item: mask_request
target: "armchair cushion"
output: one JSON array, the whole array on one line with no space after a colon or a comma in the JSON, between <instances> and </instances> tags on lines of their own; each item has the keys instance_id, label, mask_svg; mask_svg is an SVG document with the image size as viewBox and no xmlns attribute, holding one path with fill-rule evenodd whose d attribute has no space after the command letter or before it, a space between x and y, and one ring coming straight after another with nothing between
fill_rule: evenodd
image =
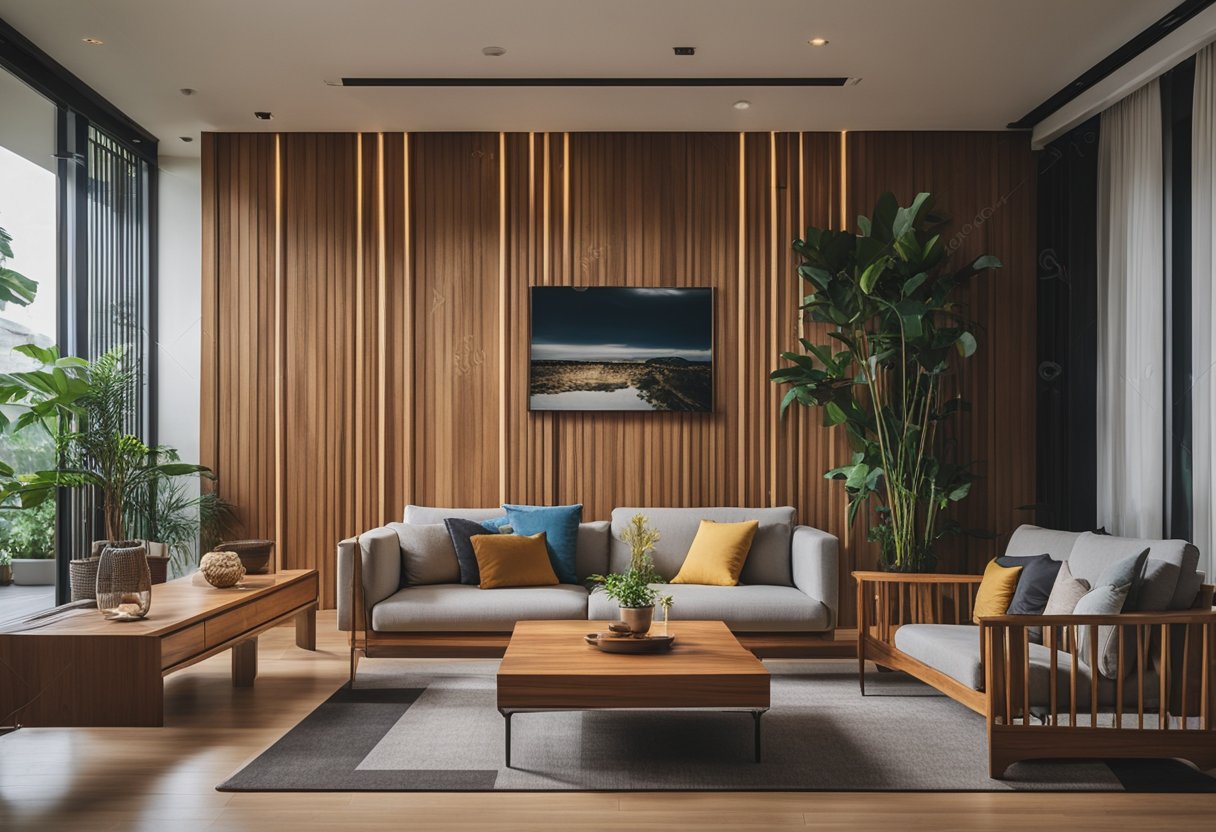
<instances>
[{"instance_id":1,"label":"armchair cushion","mask_svg":"<svg viewBox=\"0 0 1216 832\"><path fill-rule=\"evenodd\" d=\"M1022 566L1022 571L1018 580L1016 589L1007 611L1010 615L1037 615L1043 613L1062 563L1051 558L1049 554L1042 554L1037 556L1027 557L1006 556L997 559L997 563L1003 567Z\"/></svg>"},{"instance_id":2,"label":"armchair cushion","mask_svg":"<svg viewBox=\"0 0 1216 832\"><path fill-rule=\"evenodd\" d=\"M1076 578L1072 575L1068 564L1064 563L1059 569L1044 610L1044 615L1071 615L1080 599L1091 589L1088 581Z\"/></svg>"}]
</instances>

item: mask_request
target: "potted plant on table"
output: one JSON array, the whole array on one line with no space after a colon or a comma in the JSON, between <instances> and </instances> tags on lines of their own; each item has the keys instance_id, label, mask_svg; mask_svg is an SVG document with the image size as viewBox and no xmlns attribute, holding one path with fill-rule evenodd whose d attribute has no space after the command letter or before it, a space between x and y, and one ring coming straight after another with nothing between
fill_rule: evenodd
<instances>
[{"instance_id":1,"label":"potted plant on table","mask_svg":"<svg viewBox=\"0 0 1216 832\"><path fill-rule=\"evenodd\" d=\"M651 628L655 603L661 596L655 585L664 583L662 577L656 572L652 557L655 545L660 539L659 531L649 528L645 514L639 513L633 517L620 538L631 547L630 567L625 572L591 576L590 580L601 587L607 596L618 602L621 620L634 634L645 634Z\"/></svg>"},{"instance_id":2,"label":"potted plant on table","mask_svg":"<svg viewBox=\"0 0 1216 832\"><path fill-rule=\"evenodd\" d=\"M966 462L950 458L940 429L970 407L960 396L948 394L943 379L977 351L977 342L961 305L960 290L971 276L1002 266L998 258L983 254L955 271L947 267L947 249L936 230L944 221L931 213L931 195L921 192L909 207L899 207L892 193L881 195L871 217L858 217L858 233L811 227L792 247L803 258L797 275L808 284L802 308L811 321L825 326L835 345L799 339L805 352L781 354L789 364L770 373L773 381L791 386L781 403L781 414L793 403L822 409L825 426L844 426L853 455L847 464L827 471L825 477L842 481L848 497L847 523L851 526L860 507L873 500L878 522L869 529L869 539L881 545L883 566L894 571L929 571L935 564L934 544L944 535L962 530L956 521L942 519L942 512L968 495L974 478Z\"/></svg>"}]
</instances>

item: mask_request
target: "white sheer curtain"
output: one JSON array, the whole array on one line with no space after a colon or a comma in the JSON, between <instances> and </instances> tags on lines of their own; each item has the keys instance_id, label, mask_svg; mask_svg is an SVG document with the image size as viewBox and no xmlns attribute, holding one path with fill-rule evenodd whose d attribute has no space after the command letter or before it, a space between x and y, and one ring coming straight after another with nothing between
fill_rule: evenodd
<instances>
[{"instance_id":1,"label":"white sheer curtain","mask_svg":"<svg viewBox=\"0 0 1216 832\"><path fill-rule=\"evenodd\" d=\"M1216 386L1213 382L1213 366L1216 360L1213 350L1216 310L1212 285L1216 260L1216 226L1213 221L1213 204L1216 198L1216 47L1208 45L1196 57L1192 137L1192 388L1192 455L1193 541L1200 550L1202 564L1210 580L1216 572L1216 533L1213 528L1213 465L1216 460L1213 442L1213 422L1216 417Z\"/></svg>"},{"instance_id":2,"label":"white sheer curtain","mask_svg":"<svg viewBox=\"0 0 1216 832\"><path fill-rule=\"evenodd\" d=\"M1164 474L1164 305L1162 128L1159 86L1155 80L1105 111L1101 117L1098 205L1098 359L1096 440L1097 444L1097 523L1112 533L1140 537L1160 537L1163 532Z\"/></svg>"}]
</instances>

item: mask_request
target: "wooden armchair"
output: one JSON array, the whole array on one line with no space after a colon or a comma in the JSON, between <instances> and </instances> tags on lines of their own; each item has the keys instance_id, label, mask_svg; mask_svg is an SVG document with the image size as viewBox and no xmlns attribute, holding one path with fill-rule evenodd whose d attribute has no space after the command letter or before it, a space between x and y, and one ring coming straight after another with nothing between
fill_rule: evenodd
<instances>
[{"instance_id":1,"label":"wooden armchair","mask_svg":"<svg viewBox=\"0 0 1216 832\"><path fill-rule=\"evenodd\" d=\"M1174 757L1189 760L1203 770L1216 766L1216 616L1212 609L1214 587L1205 584L1191 610L1095 616L999 616L983 618L975 629L982 684L977 690L896 647L896 632L908 624L969 624L981 576L853 572L858 588L858 656L861 691L865 693L865 661L908 673L985 717L988 728L990 776L1000 779L1008 765L1021 760L1045 758ZM1088 669L1098 667L1098 627L1117 626L1117 669L1111 681ZM1088 630L1088 655L1077 655L1083 630Z\"/></svg>"}]
</instances>

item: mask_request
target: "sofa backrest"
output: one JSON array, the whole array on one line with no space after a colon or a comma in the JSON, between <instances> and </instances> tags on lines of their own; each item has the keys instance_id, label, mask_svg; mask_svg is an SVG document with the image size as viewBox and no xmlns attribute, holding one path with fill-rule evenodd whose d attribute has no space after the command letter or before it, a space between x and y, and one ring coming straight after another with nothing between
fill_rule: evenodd
<instances>
[{"instance_id":1,"label":"sofa backrest","mask_svg":"<svg viewBox=\"0 0 1216 832\"><path fill-rule=\"evenodd\" d=\"M605 573L608 568L608 554L609 524L607 520L580 523L576 546L576 574L582 580L592 575ZM404 514L405 524L423 526L442 525L445 518L457 518L479 521L501 517L505 514L502 508L450 508L407 505ZM449 544L446 549L443 545L437 545L433 554L435 558L445 560L454 556Z\"/></svg>"},{"instance_id":2,"label":"sofa backrest","mask_svg":"<svg viewBox=\"0 0 1216 832\"><path fill-rule=\"evenodd\" d=\"M1131 538L1087 532L1066 532L1025 525L1015 531L1006 550L1006 556L1029 556L1047 553L1057 560L1067 560L1072 576L1094 583L1105 567L1114 561L1137 555L1148 547L1149 553L1144 578L1137 600L1137 610L1142 611L1158 611L1188 609L1194 601L1201 587L1202 575L1197 570L1199 555L1198 549L1187 541Z\"/></svg>"},{"instance_id":3,"label":"sofa backrest","mask_svg":"<svg viewBox=\"0 0 1216 832\"><path fill-rule=\"evenodd\" d=\"M634 515L640 512L646 516L649 525L661 534L653 555L657 572L666 580L673 578L681 567L702 520L721 522L759 521L759 526L740 577L740 584L792 586L791 543L796 516L793 507L761 508L715 507L699 508L671 508L621 507L612 511L609 568L615 572L629 568L630 548L620 537Z\"/></svg>"}]
</instances>

